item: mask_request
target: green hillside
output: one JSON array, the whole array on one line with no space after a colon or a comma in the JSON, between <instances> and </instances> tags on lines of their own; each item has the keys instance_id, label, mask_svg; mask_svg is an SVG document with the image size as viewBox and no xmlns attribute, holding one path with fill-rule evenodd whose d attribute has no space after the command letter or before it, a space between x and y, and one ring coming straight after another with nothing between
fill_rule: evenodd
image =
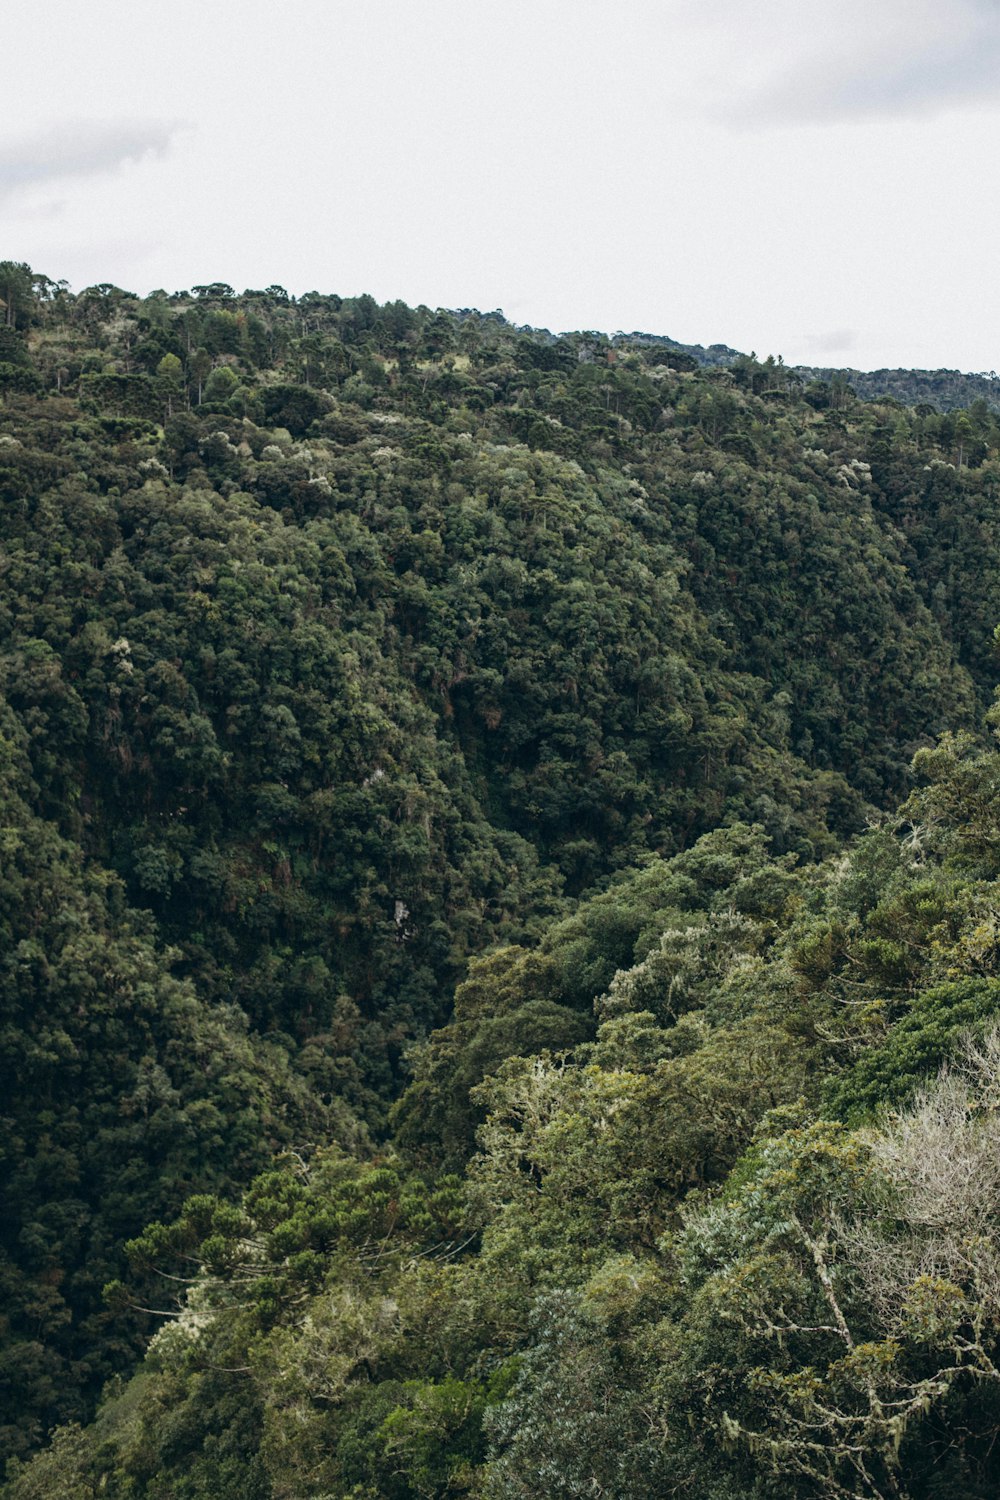
<instances>
[{"instance_id":1,"label":"green hillside","mask_svg":"<svg viewBox=\"0 0 1000 1500\"><path fill-rule=\"evenodd\" d=\"M993 1496L1000 1350L995 1100L1000 1084L1000 764L990 727L1000 603L1000 421L986 401L945 413L860 396L749 356L707 366L668 340L518 330L496 315L215 285L139 298L107 284L80 293L8 262L0 266L0 845L2 1156L0 1379L9 1496L208 1500L626 1497Z\"/></svg>"}]
</instances>

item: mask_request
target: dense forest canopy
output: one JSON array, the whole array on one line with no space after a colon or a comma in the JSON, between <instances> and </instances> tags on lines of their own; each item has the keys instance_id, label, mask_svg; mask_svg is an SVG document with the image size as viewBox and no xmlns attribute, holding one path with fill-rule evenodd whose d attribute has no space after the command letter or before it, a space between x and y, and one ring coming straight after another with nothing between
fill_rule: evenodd
<instances>
[{"instance_id":1,"label":"dense forest canopy","mask_svg":"<svg viewBox=\"0 0 1000 1500\"><path fill-rule=\"evenodd\" d=\"M1000 1298L996 1103L1000 1093L1000 760L993 738L1000 553L1000 419L984 393L950 410L957 387L862 400L859 380L643 335L545 334L487 314L212 283L140 298L107 283L79 292L10 261L0 264L0 915L3 1223L0 1227L0 1389L9 1496L213 1500L621 1497L992 1496L998 1485Z\"/></svg>"},{"instance_id":2,"label":"dense forest canopy","mask_svg":"<svg viewBox=\"0 0 1000 1500\"><path fill-rule=\"evenodd\" d=\"M890 368L864 371L849 367L819 367L798 365L786 368L787 378L811 388L811 400L816 404L849 386L851 394L870 400L889 399L911 406L925 406L934 412L946 412L984 402L992 412L1000 411L1000 378L995 370L970 373L947 368L933 370ZM630 334L619 333L612 336L611 344L646 348L649 352L659 351L673 360L676 368L728 368L736 370L757 362L755 353L748 356L724 344L706 346L683 344L662 335L635 332Z\"/></svg>"}]
</instances>

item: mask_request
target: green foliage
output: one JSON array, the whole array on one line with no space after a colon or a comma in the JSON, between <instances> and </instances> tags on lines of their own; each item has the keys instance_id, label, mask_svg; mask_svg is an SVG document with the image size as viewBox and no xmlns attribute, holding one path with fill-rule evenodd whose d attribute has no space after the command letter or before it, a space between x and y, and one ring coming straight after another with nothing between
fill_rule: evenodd
<instances>
[{"instance_id":1,"label":"green foliage","mask_svg":"<svg viewBox=\"0 0 1000 1500\"><path fill-rule=\"evenodd\" d=\"M530 1496L574 1496L607 1493L629 1500L669 1492L672 1466L650 1430L637 1402L629 1349L610 1337L592 1312L565 1293L541 1299L535 1309L532 1348L518 1366L516 1382L509 1397L489 1414L488 1430L494 1453L483 1493L493 1500L517 1500Z\"/></svg>"},{"instance_id":2,"label":"green foliage","mask_svg":"<svg viewBox=\"0 0 1000 1500\"><path fill-rule=\"evenodd\" d=\"M997 914L999 758L975 732L995 671L1000 424L985 400L958 414L861 401L839 377L804 387L782 363L637 336L535 334L490 315L211 284L143 299L105 283L74 296L21 265L0 264L0 575L0 1044L5 1079L0 1354L9 1450L24 1456L63 1423L37 1461L13 1467L8 1494L128 1497L539 1497L558 1494L753 1496L990 1494L997 1315L991 1227L960 1184L989 1177L1000 954ZM940 1065L965 1082L920 1090Z\"/></svg>"},{"instance_id":3,"label":"green foliage","mask_svg":"<svg viewBox=\"0 0 1000 1500\"><path fill-rule=\"evenodd\" d=\"M3 936L0 1068L5 1079L3 1172L6 1212L0 1239L6 1334L0 1364L8 1413L19 1412L28 1436L80 1412L116 1367L148 1337L149 1319L133 1313L113 1323L101 1304L101 1284L123 1269L122 1243L155 1214L173 1213L195 1185L218 1187L253 1170L282 1142L331 1130L353 1143L359 1130L339 1101L324 1106L292 1071L286 1051L249 1034L245 1017L233 1006L205 1007L176 969L179 957L156 944L148 917L129 909L120 881L95 865L81 866L79 850L29 809L22 797L31 791L24 769L27 737L3 704L9 767L4 792L3 872L0 918ZM26 1434L10 1426L3 1436L17 1451Z\"/></svg>"},{"instance_id":4,"label":"green foliage","mask_svg":"<svg viewBox=\"0 0 1000 1500\"><path fill-rule=\"evenodd\" d=\"M938 1069L955 1051L962 1036L1000 1014L1000 980L981 978L940 984L920 993L904 1016L891 1028L883 1044L866 1049L834 1091L832 1102L838 1113L848 1118L862 1117L877 1108L905 1101L921 1081Z\"/></svg>"}]
</instances>

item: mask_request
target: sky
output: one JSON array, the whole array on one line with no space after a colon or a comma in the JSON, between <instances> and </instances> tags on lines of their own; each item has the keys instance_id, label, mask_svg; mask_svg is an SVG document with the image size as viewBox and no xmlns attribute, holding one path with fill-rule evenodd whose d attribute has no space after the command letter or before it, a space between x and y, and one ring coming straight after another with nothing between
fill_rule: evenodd
<instances>
[{"instance_id":1,"label":"sky","mask_svg":"<svg viewBox=\"0 0 1000 1500\"><path fill-rule=\"evenodd\" d=\"M641 330L819 365L941 367L978 371L1000 367L1000 300L993 288L1000 222L1000 0L649 0L225 0L47 0L4 0L5 85L0 95L0 259L20 260L76 289L105 280L139 293L225 280L238 290L278 282L295 295L311 289L449 307L502 308L511 320L555 329Z\"/></svg>"}]
</instances>

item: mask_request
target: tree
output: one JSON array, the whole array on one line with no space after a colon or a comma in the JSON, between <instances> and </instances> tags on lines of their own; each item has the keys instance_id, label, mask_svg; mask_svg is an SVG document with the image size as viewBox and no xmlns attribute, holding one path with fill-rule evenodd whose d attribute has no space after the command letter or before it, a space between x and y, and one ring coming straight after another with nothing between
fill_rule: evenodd
<instances>
[{"instance_id":1,"label":"tree","mask_svg":"<svg viewBox=\"0 0 1000 1500\"><path fill-rule=\"evenodd\" d=\"M180 359L174 353L167 353L160 360L156 369L157 393L164 406L166 419L172 416L175 402L179 400L183 390L183 367Z\"/></svg>"},{"instance_id":2,"label":"tree","mask_svg":"<svg viewBox=\"0 0 1000 1500\"><path fill-rule=\"evenodd\" d=\"M968 1494L987 1495L998 1478L992 1451L993 1416L1000 1382L1000 1239L998 1233L1000 1130L993 1107L1000 1094L1000 1035L993 1031L881 1131L852 1134L823 1122L795 1126L760 1142L742 1171L735 1192L689 1214L677 1250L692 1292L691 1323L699 1332L695 1379L707 1394L719 1436L750 1454L757 1468L785 1484L804 1482L823 1497L904 1497L924 1492L924 1476L936 1466L965 1474ZM720 1362L738 1374L721 1388L712 1373ZM959 1435L942 1442L939 1430L955 1421Z\"/></svg>"},{"instance_id":3,"label":"tree","mask_svg":"<svg viewBox=\"0 0 1000 1500\"><path fill-rule=\"evenodd\" d=\"M202 345L190 355L188 361L188 370L191 377L196 382L197 396L197 404L201 406L204 383L211 373L213 366L212 357Z\"/></svg>"},{"instance_id":4,"label":"tree","mask_svg":"<svg viewBox=\"0 0 1000 1500\"><path fill-rule=\"evenodd\" d=\"M34 303L34 274L28 264L2 260L0 264L0 309L2 309L4 326L11 329L23 329L28 323Z\"/></svg>"}]
</instances>

